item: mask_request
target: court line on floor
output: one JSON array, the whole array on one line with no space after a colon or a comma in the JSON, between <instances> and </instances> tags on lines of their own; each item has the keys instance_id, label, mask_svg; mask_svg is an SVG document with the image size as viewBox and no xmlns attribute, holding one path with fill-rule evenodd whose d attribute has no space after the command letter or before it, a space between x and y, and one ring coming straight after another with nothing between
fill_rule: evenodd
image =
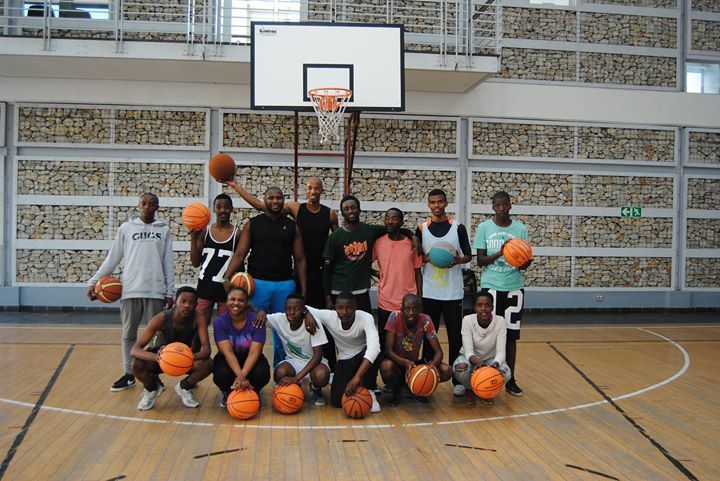
<instances>
[{"instance_id":1,"label":"court line on floor","mask_svg":"<svg viewBox=\"0 0 720 481\"><path fill-rule=\"evenodd\" d=\"M385 429L397 427L412 428L487 422L548 415L585 409L610 403L604 399L599 401L561 408L508 415L437 422L390 424L357 424L322 426L302 425L298 426L210 423L204 423L188 421L179 421L123 416L62 408L44 405L40 408L48 411L87 416L93 416L106 419L143 423L160 424L171 424L195 427L220 427L224 426L248 429L269 430L328 430L351 429ZM653 385L622 395L611 397L612 401L617 401L634 397L659 388L674 381L683 375L688 370L690 363L689 353L678 343L662 335L645 328L633 327L658 337L673 345L682 353L684 361L683 366L673 375ZM32 408L35 404L0 397L0 402Z\"/></svg>"}]
</instances>

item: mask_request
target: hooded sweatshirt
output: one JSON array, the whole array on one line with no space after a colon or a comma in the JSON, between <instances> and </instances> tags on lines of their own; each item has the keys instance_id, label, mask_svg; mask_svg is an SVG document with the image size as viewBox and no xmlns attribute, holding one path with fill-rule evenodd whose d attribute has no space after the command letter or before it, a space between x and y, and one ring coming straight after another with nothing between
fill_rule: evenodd
<instances>
[{"instance_id":1,"label":"hooded sweatshirt","mask_svg":"<svg viewBox=\"0 0 720 481\"><path fill-rule=\"evenodd\" d=\"M94 286L101 277L111 274L120 262L124 261L123 270L121 275L122 289L122 299L137 298L148 298L163 299L167 297L174 297L175 292L174 269L172 242L169 225L161 219L156 219L150 224L145 224L139 217L135 216L121 225L113 245L104 261L96 273L88 282L88 286Z\"/></svg>"}]
</instances>

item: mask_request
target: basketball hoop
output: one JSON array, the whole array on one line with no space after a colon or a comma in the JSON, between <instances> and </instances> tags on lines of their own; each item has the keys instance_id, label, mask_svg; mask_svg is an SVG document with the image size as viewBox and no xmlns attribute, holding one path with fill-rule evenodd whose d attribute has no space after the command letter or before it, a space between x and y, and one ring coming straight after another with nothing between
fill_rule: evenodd
<instances>
[{"instance_id":1,"label":"basketball hoop","mask_svg":"<svg viewBox=\"0 0 720 481\"><path fill-rule=\"evenodd\" d=\"M346 104L352 95L352 91L344 88L329 87L325 88L316 88L308 91L308 95L313 104L313 107L318 117L319 131L321 138L319 142L324 143L338 137L339 126L346 108Z\"/></svg>"}]
</instances>

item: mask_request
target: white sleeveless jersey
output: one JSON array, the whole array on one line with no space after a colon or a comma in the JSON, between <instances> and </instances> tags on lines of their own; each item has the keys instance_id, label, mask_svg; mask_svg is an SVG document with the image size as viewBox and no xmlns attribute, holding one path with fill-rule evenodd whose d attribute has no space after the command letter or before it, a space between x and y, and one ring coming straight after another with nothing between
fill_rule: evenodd
<instances>
[{"instance_id":1,"label":"white sleeveless jersey","mask_svg":"<svg viewBox=\"0 0 720 481\"><path fill-rule=\"evenodd\" d=\"M436 300L463 300L464 294L462 272L462 268L459 264L449 269L436 267L429 262L423 264L422 270L423 278L423 297ZM461 252L458 233L458 222L449 218L451 225L450 229L444 237L436 237L429 231L430 220L418 226L422 234L422 243L423 253L427 255L434 244L438 242L445 242L451 244L455 249L457 253Z\"/></svg>"}]
</instances>

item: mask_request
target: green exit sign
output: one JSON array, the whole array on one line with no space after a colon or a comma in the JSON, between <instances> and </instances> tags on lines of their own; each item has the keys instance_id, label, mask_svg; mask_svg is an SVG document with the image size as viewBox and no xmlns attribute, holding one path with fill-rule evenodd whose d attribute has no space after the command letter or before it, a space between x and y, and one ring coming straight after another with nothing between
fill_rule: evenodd
<instances>
[{"instance_id":1,"label":"green exit sign","mask_svg":"<svg viewBox=\"0 0 720 481\"><path fill-rule=\"evenodd\" d=\"M642 218L642 207L632 206L621 206L620 211L620 216L627 218Z\"/></svg>"}]
</instances>

